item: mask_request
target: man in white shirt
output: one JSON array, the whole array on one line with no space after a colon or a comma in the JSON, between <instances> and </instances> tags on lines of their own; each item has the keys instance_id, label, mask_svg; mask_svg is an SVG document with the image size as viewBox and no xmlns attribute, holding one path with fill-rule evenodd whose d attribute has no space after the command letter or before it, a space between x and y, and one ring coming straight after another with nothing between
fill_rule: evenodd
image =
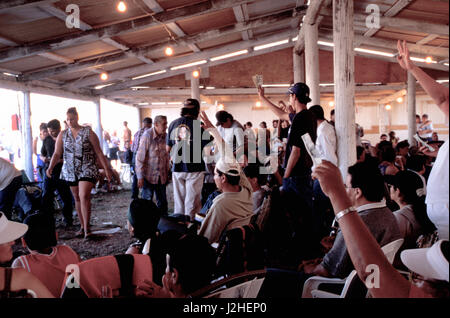
<instances>
[{"instance_id":1,"label":"man in white shirt","mask_svg":"<svg viewBox=\"0 0 450 318\"><path fill-rule=\"evenodd\" d=\"M337 166L338 163L336 143L336 135L334 127L325 120L323 108L319 105L314 105L308 109L313 113L314 117L317 122L317 137L315 145L323 160L327 160ZM334 215L331 203L329 199L322 191L319 180L315 179L313 184L314 206L314 213L313 213L315 225L315 230L314 232L317 236L318 241L329 233L331 228L332 222ZM313 171L316 165L314 163Z\"/></svg>"},{"instance_id":2,"label":"man in white shirt","mask_svg":"<svg viewBox=\"0 0 450 318\"><path fill-rule=\"evenodd\" d=\"M236 120L235 120L231 114L225 111L220 111L216 113L217 124L216 124L217 130L222 138L228 146L232 151L239 163L246 163L245 153L244 152L247 145L247 139L244 133L244 129L242 125ZM244 155L244 158L241 157Z\"/></svg>"}]
</instances>

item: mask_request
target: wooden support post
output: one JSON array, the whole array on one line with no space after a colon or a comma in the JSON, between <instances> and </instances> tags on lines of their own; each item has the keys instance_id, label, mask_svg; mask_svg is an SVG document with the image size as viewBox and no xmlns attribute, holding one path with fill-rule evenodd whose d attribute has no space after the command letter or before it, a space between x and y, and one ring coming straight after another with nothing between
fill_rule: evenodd
<instances>
[{"instance_id":1,"label":"wooden support post","mask_svg":"<svg viewBox=\"0 0 450 318\"><path fill-rule=\"evenodd\" d=\"M293 63L294 71L293 69L294 75L294 83L302 82L303 84L305 81L305 66L304 53L298 54L296 52L295 47L293 50Z\"/></svg>"},{"instance_id":2,"label":"wooden support post","mask_svg":"<svg viewBox=\"0 0 450 318\"><path fill-rule=\"evenodd\" d=\"M354 60L353 39L354 35L353 24L353 11L354 9L353 0L333 0L333 16L334 62L335 101L336 109L336 129L339 167L345 180L348 167L352 165L356 162L356 145L355 122L355 91L354 68Z\"/></svg>"},{"instance_id":3,"label":"wooden support post","mask_svg":"<svg viewBox=\"0 0 450 318\"><path fill-rule=\"evenodd\" d=\"M199 77L195 78L191 73L191 98L196 99L200 102L200 94L199 81Z\"/></svg>"},{"instance_id":4,"label":"wooden support post","mask_svg":"<svg viewBox=\"0 0 450 318\"><path fill-rule=\"evenodd\" d=\"M100 148L103 149L103 131L101 121L101 102L100 98L94 101L95 109L95 113L94 130L98 137L99 138Z\"/></svg>"},{"instance_id":5,"label":"wooden support post","mask_svg":"<svg viewBox=\"0 0 450 318\"><path fill-rule=\"evenodd\" d=\"M34 175L32 157L33 153L32 146L32 136L31 125L30 118L31 120L30 99L30 91L24 91L24 100L21 117L21 130L23 143L22 152L22 157L24 164L24 169L26 174L30 181L34 181Z\"/></svg>"},{"instance_id":6,"label":"wooden support post","mask_svg":"<svg viewBox=\"0 0 450 318\"><path fill-rule=\"evenodd\" d=\"M416 141L413 137L417 130L416 121L416 80L412 73L408 71L407 86L407 99L408 133L408 141L411 146L416 145Z\"/></svg>"},{"instance_id":7,"label":"wooden support post","mask_svg":"<svg viewBox=\"0 0 450 318\"><path fill-rule=\"evenodd\" d=\"M310 89L310 97L312 100L311 105L320 105L320 85L319 54L319 50L317 42L318 40L318 23L311 25L305 23L303 27L305 28L305 60L306 82Z\"/></svg>"}]
</instances>

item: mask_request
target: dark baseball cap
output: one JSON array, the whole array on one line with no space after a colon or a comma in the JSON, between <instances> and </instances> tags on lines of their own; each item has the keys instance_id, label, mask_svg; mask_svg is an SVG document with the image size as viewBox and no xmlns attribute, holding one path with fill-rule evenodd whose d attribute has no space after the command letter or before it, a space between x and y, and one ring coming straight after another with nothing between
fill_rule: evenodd
<instances>
[{"instance_id":1,"label":"dark baseball cap","mask_svg":"<svg viewBox=\"0 0 450 318\"><path fill-rule=\"evenodd\" d=\"M200 105L198 100L196 99L189 98L184 101L183 106L185 108L196 108L200 109Z\"/></svg>"},{"instance_id":2,"label":"dark baseball cap","mask_svg":"<svg viewBox=\"0 0 450 318\"><path fill-rule=\"evenodd\" d=\"M310 90L308 86L304 83L299 82L290 87L287 93L288 94L295 94L299 100L301 102L305 104L311 102L311 99L309 98L310 92Z\"/></svg>"}]
</instances>

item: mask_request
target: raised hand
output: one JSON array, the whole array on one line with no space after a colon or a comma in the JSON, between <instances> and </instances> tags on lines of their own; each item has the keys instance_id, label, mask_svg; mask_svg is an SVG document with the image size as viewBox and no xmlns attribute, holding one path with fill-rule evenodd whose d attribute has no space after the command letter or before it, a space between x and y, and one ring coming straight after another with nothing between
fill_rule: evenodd
<instances>
[{"instance_id":1,"label":"raised hand","mask_svg":"<svg viewBox=\"0 0 450 318\"><path fill-rule=\"evenodd\" d=\"M409 51L406 45L406 41L402 41L398 40L397 44L398 52L397 60L399 64L403 69L408 70L412 70L415 65L414 64L411 60L410 58Z\"/></svg>"},{"instance_id":2,"label":"raised hand","mask_svg":"<svg viewBox=\"0 0 450 318\"><path fill-rule=\"evenodd\" d=\"M264 88L261 86L259 86L258 89L258 94L260 98L264 98L265 96Z\"/></svg>"},{"instance_id":3,"label":"raised hand","mask_svg":"<svg viewBox=\"0 0 450 318\"><path fill-rule=\"evenodd\" d=\"M200 114L200 117L204 124L204 129L214 128L214 126L209 119L206 113L204 112L206 111L202 111Z\"/></svg>"}]
</instances>

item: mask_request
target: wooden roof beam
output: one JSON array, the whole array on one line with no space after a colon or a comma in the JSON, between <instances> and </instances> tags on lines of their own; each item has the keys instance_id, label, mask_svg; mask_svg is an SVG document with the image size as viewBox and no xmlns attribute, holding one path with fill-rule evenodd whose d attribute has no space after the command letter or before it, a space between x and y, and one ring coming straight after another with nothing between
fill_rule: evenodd
<instances>
[{"instance_id":1,"label":"wooden roof beam","mask_svg":"<svg viewBox=\"0 0 450 318\"><path fill-rule=\"evenodd\" d=\"M177 20L199 16L229 8L238 5L251 2L255 0L211 0L203 2L169 11L164 11L155 15L136 19L96 29L88 30L82 33L69 35L41 42L37 44L29 45L23 45L9 49L0 52L0 62L4 62L45 52L66 47L84 43L91 42L122 35L131 32L136 32L163 23L176 22Z\"/></svg>"},{"instance_id":2,"label":"wooden roof beam","mask_svg":"<svg viewBox=\"0 0 450 318\"><path fill-rule=\"evenodd\" d=\"M383 39L374 37L370 38L364 36L358 35L354 35L354 46L357 47L363 44L369 46L389 49L397 52L397 41L393 40ZM408 43L407 46L411 53L419 54L424 55L430 55L443 58L449 58L449 51L447 48L414 44L415 43ZM334 36L330 33L319 32L319 35L323 40L328 41L332 41Z\"/></svg>"},{"instance_id":3,"label":"wooden roof beam","mask_svg":"<svg viewBox=\"0 0 450 318\"><path fill-rule=\"evenodd\" d=\"M153 64L153 61L143 56L138 56L132 52L130 50L127 46L117 41L110 38L105 38L101 40L110 45L123 51L127 51L127 56L137 58L147 64ZM44 11L58 18L64 22L69 14L51 4L47 4L45 5L40 5L39 8ZM84 31L91 30L94 28L92 26L80 20L80 29ZM45 53L48 54L53 54L51 53ZM74 61L70 62L73 63Z\"/></svg>"},{"instance_id":4,"label":"wooden roof beam","mask_svg":"<svg viewBox=\"0 0 450 318\"><path fill-rule=\"evenodd\" d=\"M148 67L142 67L128 68L109 73L111 81L131 77L162 70L167 71L163 74L132 80L128 80L122 83L106 87L100 91L102 94L140 85L144 83L181 74L188 72L197 66L175 70L170 70L171 67L195 62L204 60L208 61L200 66L202 67L219 65L242 59L260 55L283 49L295 45L292 41L282 45L258 51L251 51L252 47L276 41L286 38L290 38L295 35L296 30L290 30L259 39L255 39L241 42L225 46L221 48L191 54L187 56L183 56L165 60ZM209 61L210 58L223 55L229 53L239 51L245 49L249 49L249 53L231 58L214 61ZM96 76L91 78L86 78L76 83L76 87L85 87L98 84L100 79Z\"/></svg>"},{"instance_id":5,"label":"wooden roof beam","mask_svg":"<svg viewBox=\"0 0 450 318\"><path fill-rule=\"evenodd\" d=\"M307 10L304 18L303 23L307 23L312 25L317 23L319 26L323 18L322 16L319 16L319 12L321 12L322 8L327 8L331 4L332 0L312 0ZM305 41L304 36L304 32L305 32L304 28L300 28L299 34L298 35L298 39L294 49L299 55L304 49Z\"/></svg>"},{"instance_id":6,"label":"wooden roof beam","mask_svg":"<svg viewBox=\"0 0 450 318\"><path fill-rule=\"evenodd\" d=\"M187 45L203 41L214 39L218 37L227 35L262 26L274 25L278 23L284 23L288 17L292 15L291 11L287 11L288 15L284 12L252 20L247 22L239 23L227 28L210 30L206 32L196 35L183 37L176 40L179 45ZM37 72L25 73L22 79L26 81L49 77L68 72L74 72L101 64L105 64L119 61L126 58L126 53L119 53L115 54L110 54L106 57L102 57L99 62L99 57L89 60L76 62L73 64L65 66L61 66ZM149 54L165 49L166 43L162 43L138 49L133 51L136 56L144 57Z\"/></svg>"},{"instance_id":7,"label":"wooden roof beam","mask_svg":"<svg viewBox=\"0 0 450 318\"><path fill-rule=\"evenodd\" d=\"M399 0L394 4L393 4L391 8L387 10L384 14L385 17L393 17L403 10L405 8L412 2L415 0ZM379 28L372 28L365 32L364 35L365 37L369 37L373 36L377 31L378 33Z\"/></svg>"},{"instance_id":8,"label":"wooden roof beam","mask_svg":"<svg viewBox=\"0 0 450 318\"><path fill-rule=\"evenodd\" d=\"M20 9L25 7L29 7L43 4L54 3L60 0L2 0L0 3L0 13L3 11L15 9Z\"/></svg>"}]
</instances>

